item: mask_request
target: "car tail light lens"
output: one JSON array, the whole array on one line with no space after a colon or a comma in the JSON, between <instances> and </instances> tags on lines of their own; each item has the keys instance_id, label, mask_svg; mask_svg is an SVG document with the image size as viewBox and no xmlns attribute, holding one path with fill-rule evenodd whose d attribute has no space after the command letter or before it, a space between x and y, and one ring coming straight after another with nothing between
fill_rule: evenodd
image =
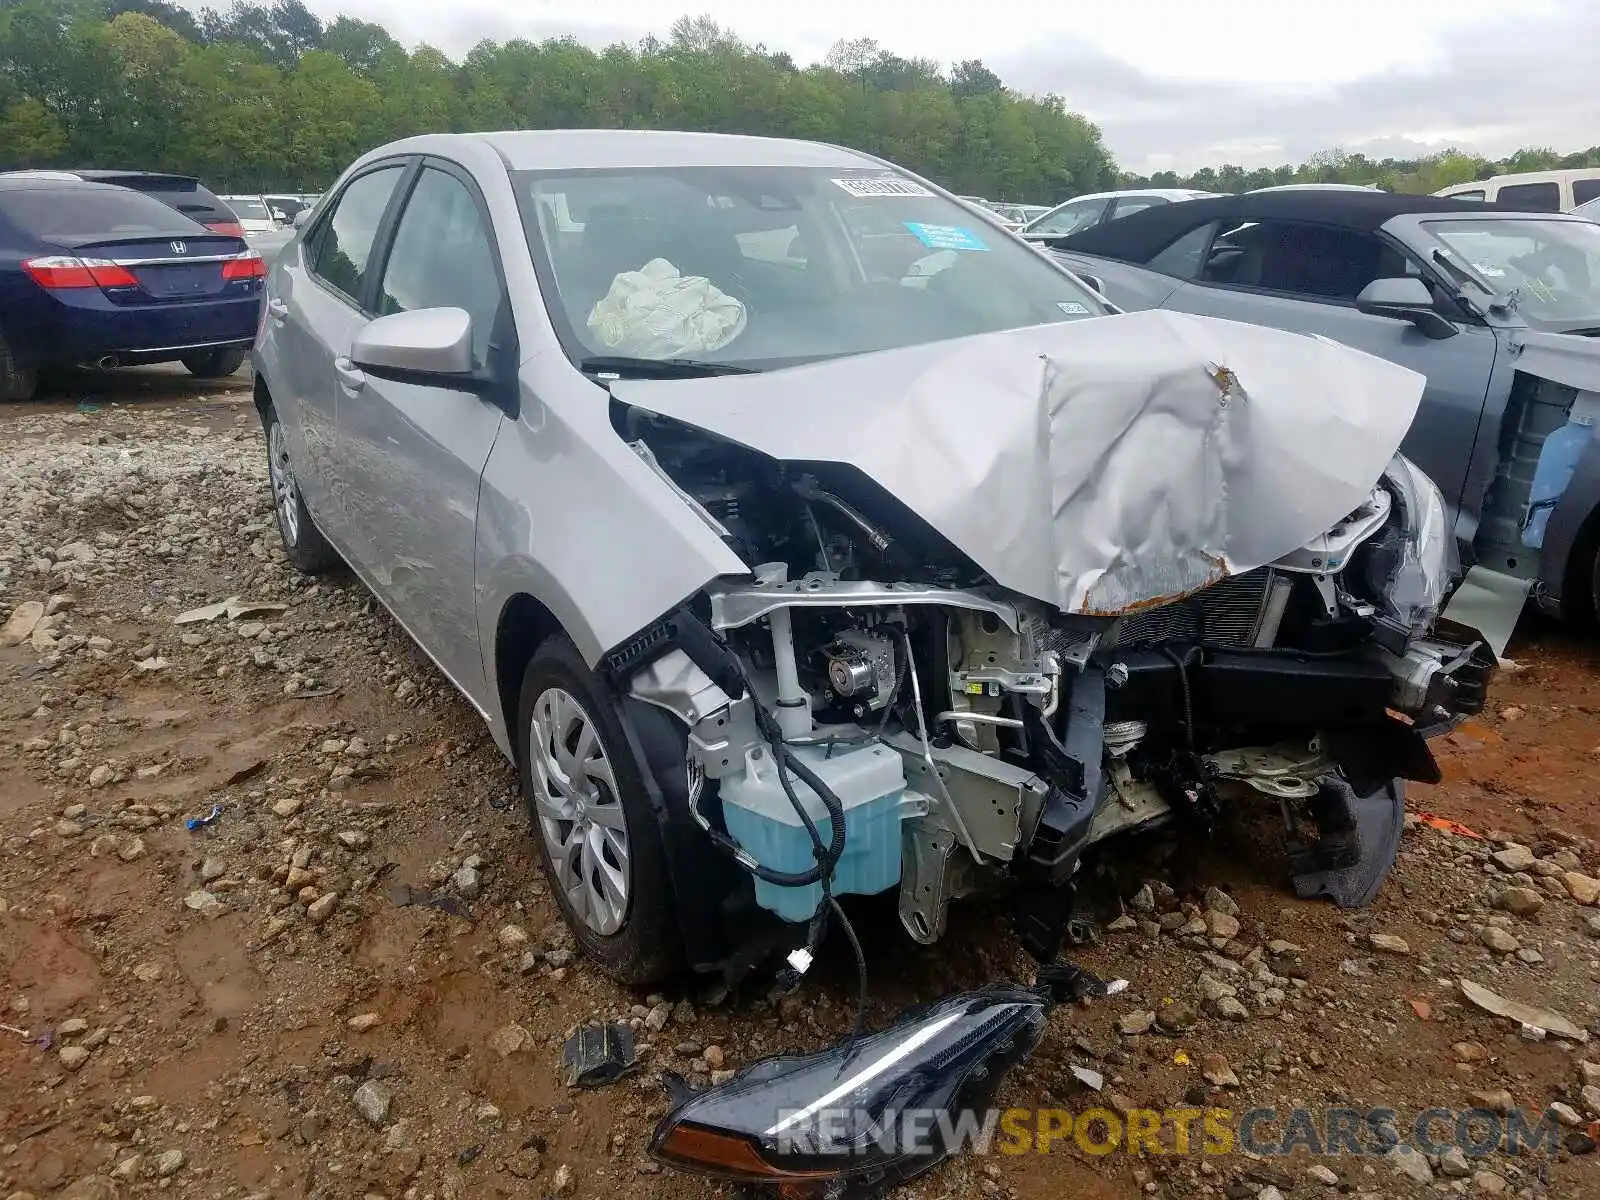
<instances>
[{"instance_id":1,"label":"car tail light lens","mask_svg":"<svg viewBox=\"0 0 1600 1200\"><path fill-rule=\"evenodd\" d=\"M206 227L216 234L244 238L244 231L242 225L236 221L222 221L220 222L205 222Z\"/></svg>"},{"instance_id":2,"label":"car tail light lens","mask_svg":"<svg viewBox=\"0 0 1600 1200\"><path fill-rule=\"evenodd\" d=\"M27 275L47 291L96 287L105 288L138 287L138 279L125 267L109 260L69 256L48 256L24 260L22 266Z\"/></svg>"},{"instance_id":3,"label":"car tail light lens","mask_svg":"<svg viewBox=\"0 0 1600 1200\"><path fill-rule=\"evenodd\" d=\"M222 266L222 279L230 281L263 278L266 274L265 262L256 250L248 250L225 261Z\"/></svg>"}]
</instances>

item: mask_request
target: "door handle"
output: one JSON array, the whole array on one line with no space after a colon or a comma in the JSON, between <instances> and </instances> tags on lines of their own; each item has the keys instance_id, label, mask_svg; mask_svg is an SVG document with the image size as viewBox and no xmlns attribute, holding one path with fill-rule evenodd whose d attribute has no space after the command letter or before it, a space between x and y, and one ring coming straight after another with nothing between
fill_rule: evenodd
<instances>
[{"instance_id":1,"label":"door handle","mask_svg":"<svg viewBox=\"0 0 1600 1200\"><path fill-rule=\"evenodd\" d=\"M365 386L366 376L362 371L355 367L351 360L345 357L341 357L334 360L334 370L340 385L346 392L353 393L360 391Z\"/></svg>"},{"instance_id":2,"label":"door handle","mask_svg":"<svg viewBox=\"0 0 1600 1200\"><path fill-rule=\"evenodd\" d=\"M268 313L275 323L282 324L286 321L289 311L289 307L285 301L277 298L270 298L267 303Z\"/></svg>"}]
</instances>

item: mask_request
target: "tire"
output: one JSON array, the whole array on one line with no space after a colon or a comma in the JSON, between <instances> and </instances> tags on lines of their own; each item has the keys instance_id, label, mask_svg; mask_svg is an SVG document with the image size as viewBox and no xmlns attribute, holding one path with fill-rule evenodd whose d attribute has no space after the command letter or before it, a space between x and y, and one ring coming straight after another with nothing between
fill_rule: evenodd
<instances>
[{"instance_id":1,"label":"tire","mask_svg":"<svg viewBox=\"0 0 1600 1200\"><path fill-rule=\"evenodd\" d=\"M0 402L20 402L32 399L37 387L37 372L31 368L24 368L18 365L3 334L0 334Z\"/></svg>"},{"instance_id":2,"label":"tire","mask_svg":"<svg viewBox=\"0 0 1600 1200\"><path fill-rule=\"evenodd\" d=\"M245 349L224 347L191 354L181 358L182 365L194 376L204 378L220 378L233 375L243 365L247 353Z\"/></svg>"},{"instance_id":3,"label":"tire","mask_svg":"<svg viewBox=\"0 0 1600 1200\"><path fill-rule=\"evenodd\" d=\"M589 668L565 634L555 634L541 645L524 671L515 733L520 786L547 881L567 924L585 954L616 980L632 987L657 982L680 969L682 952L659 826L648 801L643 772L623 732L617 699ZM556 780L579 775L581 802L559 787ZM566 770L549 748L559 741L569 756Z\"/></svg>"},{"instance_id":4,"label":"tire","mask_svg":"<svg viewBox=\"0 0 1600 1200\"><path fill-rule=\"evenodd\" d=\"M277 523L285 552L291 564L303 574L317 575L339 566L342 560L320 532L306 507L295 479L282 426L274 409L268 404L263 414L267 443L267 461L269 481Z\"/></svg>"}]
</instances>

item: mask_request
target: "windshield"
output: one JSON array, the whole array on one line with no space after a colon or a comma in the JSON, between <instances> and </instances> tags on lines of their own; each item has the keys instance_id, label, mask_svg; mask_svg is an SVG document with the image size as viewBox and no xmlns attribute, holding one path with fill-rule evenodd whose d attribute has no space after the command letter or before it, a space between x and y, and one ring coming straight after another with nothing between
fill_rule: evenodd
<instances>
[{"instance_id":1,"label":"windshield","mask_svg":"<svg viewBox=\"0 0 1600 1200\"><path fill-rule=\"evenodd\" d=\"M1066 273L972 211L895 172L743 165L519 173L514 181L552 319L571 357L626 356L655 360L683 359L760 369L1101 314L1104 308Z\"/></svg>"},{"instance_id":2,"label":"windshield","mask_svg":"<svg viewBox=\"0 0 1600 1200\"><path fill-rule=\"evenodd\" d=\"M1600 326L1600 225L1589 222L1532 218L1474 219L1424 222L1424 228L1458 260L1469 266L1493 293L1517 293L1519 311L1532 325L1560 330Z\"/></svg>"},{"instance_id":3,"label":"windshield","mask_svg":"<svg viewBox=\"0 0 1600 1200\"><path fill-rule=\"evenodd\" d=\"M233 197L226 200L228 206L241 220L250 220L269 221L273 219L264 201L260 198L238 197Z\"/></svg>"}]
</instances>

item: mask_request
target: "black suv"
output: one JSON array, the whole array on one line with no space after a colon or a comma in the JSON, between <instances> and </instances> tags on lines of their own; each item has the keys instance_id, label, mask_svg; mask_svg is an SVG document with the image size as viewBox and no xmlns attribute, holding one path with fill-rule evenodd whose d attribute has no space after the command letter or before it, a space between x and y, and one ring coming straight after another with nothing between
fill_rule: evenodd
<instances>
[{"instance_id":1,"label":"black suv","mask_svg":"<svg viewBox=\"0 0 1600 1200\"><path fill-rule=\"evenodd\" d=\"M78 179L120 186L144 193L178 211L218 234L242 238L243 231L235 214L213 193L192 177L158 172L99 169L72 169L7 173Z\"/></svg>"}]
</instances>

